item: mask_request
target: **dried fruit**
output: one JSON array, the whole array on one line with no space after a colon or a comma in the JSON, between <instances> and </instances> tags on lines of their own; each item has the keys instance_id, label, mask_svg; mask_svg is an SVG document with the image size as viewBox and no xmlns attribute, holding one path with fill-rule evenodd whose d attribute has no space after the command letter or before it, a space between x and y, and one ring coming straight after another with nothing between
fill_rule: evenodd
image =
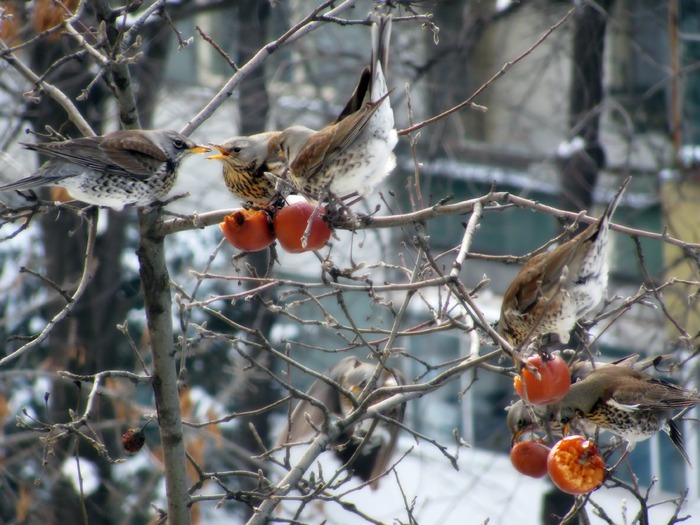
<instances>
[{"instance_id":1,"label":"dried fruit","mask_svg":"<svg viewBox=\"0 0 700 525\"><path fill-rule=\"evenodd\" d=\"M145 434L141 428L130 428L123 434L122 439L122 444L125 451L129 454L135 454L142 448L145 443Z\"/></svg>"},{"instance_id":2,"label":"dried fruit","mask_svg":"<svg viewBox=\"0 0 700 525\"><path fill-rule=\"evenodd\" d=\"M535 405L545 405L553 403L564 397L569 390L571 382L569 369L565 361L560 356L554 356L545 362L538 353L527 358L527 362L536 368L540 377L524 367L521 374L514 378L514 386L519 395L524 399Z\"/></svg>"},{"instance_id":3,"label":"dried fruit","mask_svg":"<svg viewBox=\"0 0 700 525\"><path fill-rule=\"evenodd\" d=\"M547 471L554 484L564 492L575 495L588 493L602 485L606 474L605 462L599 454L596 445L581 435L573 435L562 439L551 450L547 459Z\"/></svg>"},{"instance_id":4,"label":"dried fruit","mask_svg":"<svg viewBox=\"0 0 700 525\"><path fill-rule=\"evenodd\" d=\"M264 210L240 209L224 217L224 222L220 223L220 227L226 238L233 246L241 250L249 252L259 251L268 247L275 240L275 236L269 216L268 212Z\"/></svg>"}]
</instances>

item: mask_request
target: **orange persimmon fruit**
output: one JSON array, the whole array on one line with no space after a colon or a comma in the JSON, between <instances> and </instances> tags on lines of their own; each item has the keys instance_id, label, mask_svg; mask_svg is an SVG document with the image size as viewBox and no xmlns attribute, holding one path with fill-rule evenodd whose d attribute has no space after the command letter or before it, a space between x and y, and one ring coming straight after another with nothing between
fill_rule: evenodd
<instances>
[{"instance_id":1,"label":"orange persimmon fruit","mask_svg":"<svg viewBox=\"0 0 700 525\"><path fill-rule=\"evenodd\" d=\"M562 491L574 495L585 494L594 490L601 486L606 476L606 469L605 462L599 453L595 444L584 437L579 435L572 435L564 438L555 444L549 453L547 460L547 471L553 483Z\"/></svg>"},{"instance_id":2,"label":"orange persimmon fruit","mask_svg":"<svg viewBox=\"0 0 700 525\"><path fill-rule=\"evenodd\" d=\"M527 359L528 363L538 370L539 376L527 369L523 368L520 375L516 375L514 379L514 386L520 397L536 405L545 405L553 403L559 400L567 394L571 384L570 371L565 361L560 356L553 356L545 362L539 354L534 354Z\"/></svg>"},{"instance_id":3,"label":"orange persimmon fruit","mask_svg":"<svg viewBox=\"0 0 700 525\"><path fill-rule=\"evenodd\" d=\"M220 227L224 235L231 245L243 251L252 252L259 251L268 247L275 239L269 215L265 210L239 209L224 217L224 222L220 223Z\"/></svg>"},{"instance_id":4,"label":"orange persimmon fruit","mask_svg":"<svg viewBox=\"0 0 700 525\"><path fill-rule=\"evenodd\" d=\"M322 206L314 216L316 206L306 201L299 201L287 205L276 213L273 221L275 234L282 248L291 253L297 253L321 249L331 237L331 229L323 218L326 210ZM309 224L311 219L308 238L305 246L302 245L302 238Z\"/></svg>"},{"instance_id":5,"label":"orange persimmon fruit","mask_svg":"<svg viewBox=\"0 0 700 525\"><path fill-rule=\"evenodd\" d=\"M514 444L510 451L510 459L512 464L517 471L527 476L535 478L540 478L547 474L547 461L550 450L546 445L542 439L535 440L526 440Z\"/></svg>"}]
</instances>

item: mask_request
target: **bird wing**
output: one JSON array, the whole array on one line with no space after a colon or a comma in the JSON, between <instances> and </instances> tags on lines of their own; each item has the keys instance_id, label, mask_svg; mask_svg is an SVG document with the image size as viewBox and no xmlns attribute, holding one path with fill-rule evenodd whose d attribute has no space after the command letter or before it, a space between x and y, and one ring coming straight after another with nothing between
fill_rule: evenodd
<instances>
[{"instance_id":1,"label":"bird wing","mask_svg":"<svg viewBox=\"0 0 700 525\"><path fill-rule=\"evenodd\" d=\"M542 253L533 257L526 263L518 274L518 277L513 281L504 295L503 305L509 304L515 311L524 313L530 310L542 296L542 280L544 276L546 259L548 253Z\"/></svg>"},{"instance_id":2,"label":"bird wing","mask_svg":"<svg viewBox=\"0 0 700 525\"><path fill-rule=\"evenodd\" d=\"M385 100L388 94L377 101L367 103L359 110L348 116L338 123L328 126L310 136L303 148L294 160L291 166L292 171L297 172L301 171L305 179L312 179L354 142L367 125L371 117Z\"/></svg>"},{"instance_id":3,"label":"bird wing","mask_svg":"<svg viewBox=\"0 0 700 525\"><path fill-rule=\"evenodd\" d=\"M25 147L50 157L57 158L73 164L87 168L103 174L125 176L139 179L150 177L167 159L164 152L145 137L141 135L135 135L121 131L116 131L101 137L83 137L62 142L32 143L20 143Z\"/></svg>"},{"instance_id":4,"label":"bird wing","mask_svg":"<svg viewBox=\"0 0 700 525\"><path fill-rule=\"evenodd\" d=\"M137 178L147 178L153 176L169 160L165 152L144 135L118 131L106 135L100 146L102 157L109 167L107 171L112 172L126 173Z\"/></svg>"},{"instance_id":5,"label":"bird wing","mask_svg":"<svg viewBox=\"0 0 700 525\"><path fill-rule=\"evenodd\" d=\"M312 426L321 427L325 419L324 411L305 399L299 402L292 413L287 427L282 433L278 441L278 445L290 442L298 441L315 433L317 431ZM338 399L338 394L332 386L319 379L317 379L311 386L307 392L308 396L313 398L326 407L330 413L337 414L340 409Z\"/></svg>"},{"instance_id":6,"label":"bird wing","mask_svg":"<svg viewBox=\"0 0 700 525\"><path fill-rule=\"evenodd\" d=\"M321 427L325 419L325 414L319 407L315 406L307 399L302 399L296 406L291 415L287 426L278 439L278 445L300 440L316 432L309 421L316 427ZM312 384L306 393L307 396L313 398L324 406L332 414L340 414L341 410L339 393L334 386L318 378ZM355 357L349 357L342 360L323 374L339 384L343 374L352 361L356 361Z\"/></svg>"},{"instance_id":7,"label":"bird wing","mask_svg":"<svg viewBox=\"0 0 700 525\"><path fill-rule=\"evenodd\" d=\"M659 378L653 377L647 374L628 369L626 373L627 381L617 381L617 385L609 394L609 398L617 404L642 409L678 409L695 406L700 403L700 399L690 391Z\"/></svg>"},{"instance_id":8,"label":"bird wing","mask_svg":"<svg viewBox=\"0 0 700 525\"><path fill-rule=\"evenodd\" d=\"M603 214L596 222L589 225L587 229L573 238L549 252L539 254L529 260L523 267L519 275L523 279L517 278L505 294L506 299L509 294L515 299L515 311L526 312L536 304L540 298L548 299L559 289L561 276L566 267L569 271L569 280L579 274L583 256L601 229L607 230L608 224L631 178L629 176L619 188Z\"/></svg>"},{"instance_id":9,"label":"bird wing","mask_svg":"<svg viewBox=\"0 0 700 525\"><path fill-rule=\"evenodd\" d=\"M388 439L382 446L378 452L374 466L370 477L375 478L381 475L386 469L396 447L400 426L384 420L379 420L378 425L386 426L388 431ZM402 402L385 415L401 424L404 419L406 404ZM398 385L402 385L406 384L405 377L399 371L387 369L386 372L392 375L395 379ZM376 490L379 481L376 479L371 485L372 490Z\"/></svg>"}]
</instances>

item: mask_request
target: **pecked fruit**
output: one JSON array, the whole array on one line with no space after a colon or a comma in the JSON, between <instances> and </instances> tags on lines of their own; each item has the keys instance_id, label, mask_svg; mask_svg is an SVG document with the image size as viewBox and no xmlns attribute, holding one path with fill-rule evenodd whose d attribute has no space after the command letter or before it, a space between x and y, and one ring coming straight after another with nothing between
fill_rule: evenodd
<instances>
[{"instance_id":1,"label":"pecked fruit","mask_svg":"<svg viewBox=\"0 0 700 525\"><path fill-rule=\"evenodd\" d=\"M606 474L606 466L594 443L579 435L571 435L560 440L549 453L547 460L547 470L552 481L561 491L575 495L583 494L593 491L603 484Z\"/></svg>"},{"instance_id":2,"label":"pecked fruit","mask_svg":"<svg viewBox=\"0 0 700 525\"><path fill-rule=\"evenodd\" d=\"M268 247L275 239L269 215L265 210L239 209L224 217L224 222L220 223L220 227L224 235L231 245L243 251L252 252L259 251Z\"/></svg>"}]
</instances>

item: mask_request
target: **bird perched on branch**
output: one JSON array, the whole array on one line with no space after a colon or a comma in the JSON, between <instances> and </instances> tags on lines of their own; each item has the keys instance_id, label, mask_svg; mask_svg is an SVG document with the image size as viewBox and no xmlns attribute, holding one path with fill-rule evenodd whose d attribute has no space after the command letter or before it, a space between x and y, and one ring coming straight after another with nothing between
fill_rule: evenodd
<instances>
[{"instance_id":1,"label":"bird perched on branch","mask_svg":"<svg viewBox=\"0 0 700 525\"><path fill-rule=\"evenodd\" d=\"M34 175L0 187L0 191L23 190L44 186L60 186L66 188L73 198L93 205L122 210L126 205L147 206L163 199L172 188L176 180L177 170L182 160L190 154L208 152L209 148L197 144L180 133L170 130L120 130L101 136L80 138L58 142L36 143L21 143L26 148L40 153L50 158Z\"/></svg>"},{"instance_id":2,"label":"bird perched on branch","mask_svg":"<svg viewBox=\"0 0 700 525\"><path fill-rule=\"evenodd\" d=\"M690 464L679 427L672 418L674 411L690 408L700 404L700 398L693 392L633 368L615 365L597 367L584 379L572 385L566 396L556 406L557 420L563 425L576 426L578 422L595 425L621 437L631 444L647 439L660 430L666 431L674 444L686 461Z\"/></svg>"},{"instance_id":3,"label":"bird perched on branch","mask_svg":"<svg viewBox=\"0 0 700 525\"><path fill-rule=\"evenodd\" d=\"M356 475L364 481L368 481L381 475L386 469L389 460L395 448L399 427L385 420L376 418L368 418L351 427L345 429L332 445L335 455ZM375 372L377 365L361 361L354 357L347 357L325 372L324 376L341 386L347 393L340 390L332 384L317 378L306 394L328 410L329 415L343 418L353 412L356 406L355 401L368 384ZM302 400L292 412L288 426L282 433L277 444L279 446L291 444L312 436L332 421L327 421L323 410L308 400ZM397 372L385 367L381 372L374 388L397 386L405 382L403 376ZM389 418L402 423L406 404L399 404L385 414ZM370 408L383 399L379 399L367 407ZM376 479L371 486L376 489L377 483Z\"/></svg>"},{"instance_id":4,"label":"bird perched on branch","mask_svg":"<svg viewBox=\"0 0 700 525\"><path fill-rule=\"evenodd\" d=\"M329 194L340 197L355 193L361 196L369 194L377 184L391 172L397 163L393 151L398 140L385 77L391 28L391 17L383 14L372 26L372 56L370 66L364 69L354 93L336 121L317 132L302 126L293 126L282 131L277 140L287 160L290 182L300 193L322 201Z\"/></svg>"},{"instance_id":5,"label":"bird perched on branch","mask_svg":"<svg viewBox=\"0 0 700 525\"><path fill-rule=\"evenodd\" d=\"M563 431L563 426L557 418L559 403L548 405L537 405L525 403L521 398L507 408L506 422L514 443L519 440L521 435L528 431L543 431L548 433L561 435ZM640 354L633 354L608 363L588 360L579 360L569 366L571 385L586 378L595 370L604 367L626 367L638 371L642 371L652 367L656 367L671 356L671 354L657 355L640 359ZM583 422L585 433L592 434L595 430L593 425L587 425Z\"/></svg>"},{"instance_id":6,"label":"bird perched on branch","mask_svg":"<svg viewBox=\"0 0 700 525\"><path fill-rule=\"evenodd\" d=\"M608 270L607 251L609 226L612 216L631 177L628 177L623 183L601 217L582 232L567 242L550 251L533 256L523 267L505 292L497 330L512 346L518 346L528 339L535 340L546 334L556 334L564 345L569 341L570 333L576 322L596 307L602 299L608 280Z\"/></svg>"},{"instance_id":7,"label":"bird perched on branch","mask_svg":"<svg viewBox=\"0 0 700 525\"><path fill-rule=\"evenodd\" d=\"M666 432L685 460L689 462L680 430L672 417L674 411L693 407L700 404L700 398L693 392L648 374L644 370L656 365L669 356L655 356L640 360L636 354L611 363L592 363L588 361L581 361L571 366L572 384L568 393L555 404L547 406L526 405L521 399L509 406L506 422L515 443L524 432L541 430L557 434L565 434L568 427L573 427L591 436L597 427L621 437L631 444L647 439L662 429Z\"/></svg>"},{"instance_id":8,"label":"bird perched on branch","mask_svg":"<svg viewBox=\"0 0 700 525\"><path fill-rule=\"evenodd\" d=\"M209 161L215 159L222 162L223 166L222 174L226 185L229 191L244 201L256 204L267 204L274 199L277 194L275 177L282 177L287 167L276 140L280 133L272 131L249 136L233 137L220 144L211 144L220 154L207 157Z\"/></svg>"}]
</instances>

